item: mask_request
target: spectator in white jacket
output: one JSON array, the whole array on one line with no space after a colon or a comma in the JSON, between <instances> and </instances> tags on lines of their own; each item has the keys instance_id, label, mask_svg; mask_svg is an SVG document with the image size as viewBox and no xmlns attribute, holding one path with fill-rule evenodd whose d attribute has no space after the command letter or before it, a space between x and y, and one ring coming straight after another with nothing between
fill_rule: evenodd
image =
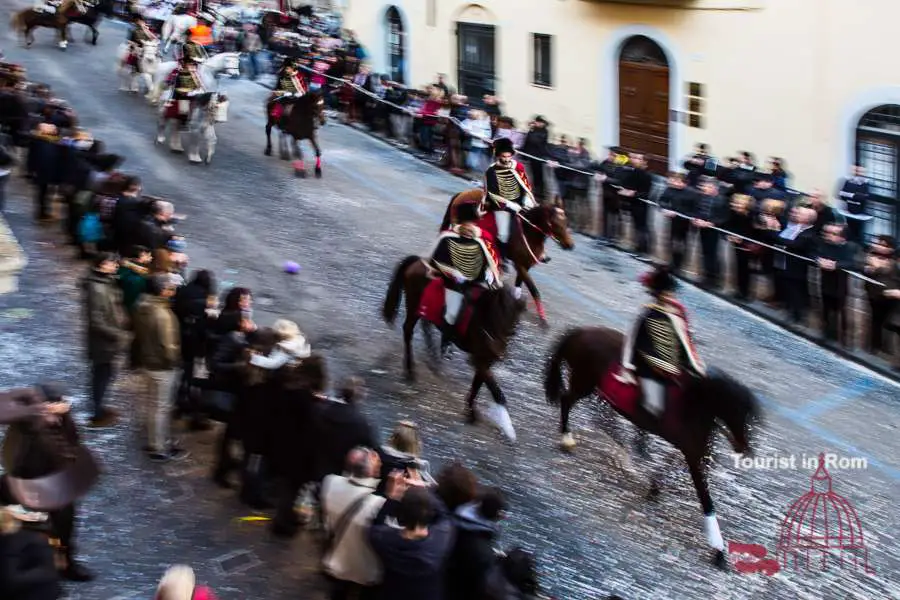
<instances>
[{"instance_id":1,"label":"spectator in white jacket","mask_svg":"<svg viewBox=\"0 0 900 600\"><path fill-rule=\"evenodd\" d=\"M382 575L381 566L368 541L368 531L372 522L384 504L385 498L374 493L378 485L381 462L377 452L367 448L356 448L348 454L345 475L329 475L323 479L320 497L324 524L330 543L323 557L323 568L334 583L330 600L344 600L350 598L370 599L375 597L376 586L381 583Z\"/></svg>"},{"instance_id":2,"label":"spectator in white jacket","mask_svg":"<svg viewBox=\"0 0 900 600\"><path fill-rule=\"evenodd\" d=\"M250 362L255 366L274 371L291 362L296 362L311 356L311 348L296 323L285 319L279 319L274 324L272 328L279 341L268 355L254 355Z\"/></svg>"},{"instance_id":3,"label":"spectator in white jacket","mask_svg":"<svg viewBox=\"0 0 900 600\"><path fill-rule=\"evenodd\" d=\"M463 123L463 127L469 138L469 145L466 164L470 170L480 174L484 173L490 163L490 151L489 147L492 136L491 122L489 116L483 111L476 109L469 110L468 118Z\"/></svg>"}]
</instances>

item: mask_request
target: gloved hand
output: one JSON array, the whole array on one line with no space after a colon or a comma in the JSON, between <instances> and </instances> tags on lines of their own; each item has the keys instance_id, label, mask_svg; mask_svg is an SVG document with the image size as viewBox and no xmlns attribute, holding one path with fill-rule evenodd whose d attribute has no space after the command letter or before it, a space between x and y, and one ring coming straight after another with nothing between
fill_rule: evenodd
<instances>
[{"instance_id":1,"label":"gloved hand","mask_svg":"<svg viewBox=\"0 0 900 600\"><path fill-rule=\"evenodd\" d=\"M455 275L455 280L458 285L463 285L466 281L465 277L461 276L462 275L457 275L456 277Z\"/></svg>"},{"instance_id":2,"label":"gloved hand","mask_svg":"<svg viewBox=\"0 0 900 600\"><path fill-rule=\"evenodd\" d=\"M522 207L519 205L513 202L506 202L505 207L507 209L513 211L511 212L517 213L521 211Z\"/></svg>"}]
</instances>

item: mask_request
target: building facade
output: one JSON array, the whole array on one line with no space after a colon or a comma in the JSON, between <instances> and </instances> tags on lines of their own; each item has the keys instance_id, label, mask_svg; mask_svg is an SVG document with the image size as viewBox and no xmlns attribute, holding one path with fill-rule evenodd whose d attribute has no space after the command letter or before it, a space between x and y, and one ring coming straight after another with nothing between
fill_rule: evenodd
<instances>
[{"instance_id":1,"label":"building facade","mask_svg":"<svg viewBox=\"0 0 900 600\"><path fill-rule=\"evenodd\" d=\"M900 6L889 0L487 0L344 0L345 22L369 48L374 69L414 87L430 83L439 71L472 99L492 91L502 99L508 114L522 123L539 113L552 122L553 133L587 137L595 148L617 144L646 152L657 171L679 163L697 141L707 142L720 157L747 149L762 159L771 155L786 158L794 187L831 189L853 161L866 165L878 201L873 205L874 232L899 233L896 207L900 177L900 78L890 66L890 58L900 55L900 38L893 30L893 15L900 16Z\"/></svg>"}]
</instances>

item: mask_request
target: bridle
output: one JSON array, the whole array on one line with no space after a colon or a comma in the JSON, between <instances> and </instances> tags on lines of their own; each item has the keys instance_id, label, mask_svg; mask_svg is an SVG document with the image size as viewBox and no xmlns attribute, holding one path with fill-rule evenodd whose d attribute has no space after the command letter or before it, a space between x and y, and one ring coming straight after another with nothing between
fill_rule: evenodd
<instances>
[{"instance_id":1,"label":"bridle","mask_svg":"<svg viewBox=\"0 0 900 600\"><path fill-rule=\"evenodd\" d=\"M561 243L557 236L554 234L549 226L545 229L537 225L518 212L517 215L520 220L547 238L548 238L561 245ZM525 234L524 228L520 228L519 232L526 249L535 265L540 262L540 258L536 256ZM549 224L549 216L548 218L548 226Z\"/></svg>"}]
</instances>

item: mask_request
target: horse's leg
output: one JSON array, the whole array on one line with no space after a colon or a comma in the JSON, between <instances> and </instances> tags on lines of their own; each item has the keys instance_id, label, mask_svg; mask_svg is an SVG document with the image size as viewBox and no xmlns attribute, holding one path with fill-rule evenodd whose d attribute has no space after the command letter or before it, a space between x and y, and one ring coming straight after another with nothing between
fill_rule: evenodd
<instances>
[{"instance_id":1,"label":"horse's leg","mask_svg":"<svg viewBox=\"0 0 900 600\"><path fill-rule=\"evenodd\" d=\"M290 159L290 156L288 150L288 143L286 138L287 134L285 133L283 129L279 128L279 155L280 159L286 161Z\"/></svg>"},{"instance_id":2,"label":"horse's leg","mask_svg":"<svg viewBox=\"0 0 900 600\"><path fill-rule=\"evenodd\" d=\"M522 283L524 283L534 301L537 313L544 328L548 326L545 309L538 289L527 269L517 267L517 287Z\"/></svg>"},{"instance_id":3,"label":"horse's leg","mask_svg":"<svg viewBox=\"0 0 900 600\"><path fill-rule=\"evenodd\" d=\"M191 163L199 164L203 162L200 154L201 134L202 124L198 122L202 119L202 115L194 119L192 115L188 123L188 158ZM201 115L204 109L198 108L196 112Z\"/></svg>"},{"instance_id":4,"label":"horse's leg","mask_svg":"<svg viewBox=\"0 0 900 600\"><path fill-rule=\"evenodd\" d=\"M406 380L412 382L416 380L414 360L412 349L412 341L416 325L419 319L418 314L414 311L407 310L403 327L404 343L404 368Z\"/></svg>"},{"instance_id":5,"label":"horse's leg","mask_svg":"<svg viewBox=\"0 0 900 600\"><path fill-rule=\"evenodd\" d=\"M168 120L164 115L159 118L157 127L157 131L156 144L165 144L166 138Z\"/></svg>"},{"instance_id":6,"label":"horse's leg","mask_svg":"<svg viewBox=\"0 0 900 600\"><path fill-rule=\"evenodd\" d=\"M688 458L688 465L695 488L703 510L704 518L704 530L709 546L714 549L713 564L722 569L727 567L724 542L721 533L711 497L709 491L703 458Z\"/></svg>"},{"instance_id":7,"label":"horse's leg","mask_svg":"<svg viewBox=\"0 0 900 600\"><path fill-rule=\"evenodd\" d=\"M217 137L214 126L210 124L205 126L204 131L205 132L203 137L206 144L206 158L205 160L206 164L210 164L216 148L217 141Z\"/></svg>"},{"instance_id":8,"label":"horse's leg","mask_svg":"<svg viewBox=\"0 0 900 600\"><path fill-rule=\"evenodd\" d=\"M66 50L68 45L67 25L63 25L59 30L59 38L58 47L62 50Z\"/></svg>"},{"instance_id":9,"label":"horse's leg","mask_svg":"<svg viewBox=\"0 0 900 600\"><path fill-rule=\"evenodd\" d=\"M264 156L271 156L272 152L272 148L271 135L273 125L270 119L268 119L265 127L266 137L266 147L264 151Z\"/></svg>"},{"instance_id":10,"label":"horse's leg","mask_svg":"<svg viewBox=\"0 0 900 600\"><path fill-rule=\"evenodd\" d=\"M295 159L293 165L295 176L302 178L306 178L306 172L300 140L291 136L292 154Z\"/></svg>"},{"instance_id":11,"label":"horse's leg","mask_svg":"<svg viewBox=\"0 0 900 600\"><path fill-rule=\"evenodd\" d=\"M506 399L504 394L489 368L483 371L484 381L491 393L494 399L494 404L489 408L488 415L501 432L511 441L516 442L516 433L510 419L506 405Z\"/></svg>"},{"instance_id":12,"label":"horse's leg","mask_svg":"<svg viewBox=\"0 0 900 600\"><path fill-rule=\"evenodd\" d=\"M321 150L317 138L315 131L314 130L311 136L310 141L313 146L316 158L315 163L315 177L320 178L322 177L321 159Z\"/></svg>"},{"instance_id":13,"label":"horse's leg","mask_svg":"<svg viewBox=\"0 0 900 600\"><path fill-rule=\"evenodd\" d=\"M95 25L91 23L90 28L92 34L92 38L91 43L94 46L98 45L97 44L98 39L99 35L99 32Z\"/></svg>"},{"instance_id":14,"label":"horse's leg","mask_svg":"<svg viewBox=\"0 0 900 600\"><path fill-rule=\"evenodd\" d=\"M466 398L466 410L465 415L467 424L474 424L478 422L478 414L475 405L475 400L479 392L485 381L480 370L476 369L472 381L469 392Z\"/></svg>"}]
</instances>

